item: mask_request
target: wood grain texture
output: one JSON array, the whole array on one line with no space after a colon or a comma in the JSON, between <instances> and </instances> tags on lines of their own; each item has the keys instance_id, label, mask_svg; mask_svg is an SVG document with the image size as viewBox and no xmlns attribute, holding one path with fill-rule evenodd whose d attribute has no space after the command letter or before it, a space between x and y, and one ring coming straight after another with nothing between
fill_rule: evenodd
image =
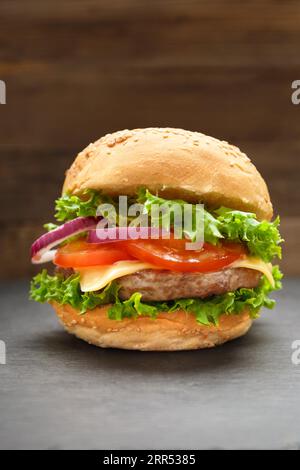
<instances>
[{"instance_id":1,"label":"wood grain texture","mask_svg":"<svg viewBox=\"0 0 300 470\"><path fill-rule=\"evenodd\" d=\"M287 220L300 221L299 160L300 143L299 138L300 107L291 103L291 82L299 77L300 3L296 1L256 0L249 2L238 0L163 0L117 0L113 2L109 0L44 0L2 0L0 4L0 77L7 85L7 104L0 107L1 237L5 242L8 260L17 238L19 258L6 265L0 265L0 277L25 275L32 271L21 252L28 245L38 226L52 217L53 201L59 194L65 171L78 151L105 133L124 128L155 126L170 126L202 131L241 146L249 155L267 180L276 212ZM295 246L297 229L292 231L293 242L287 241L285 269L300 273L299 255L291 251ZM26 235L19 235L19 226L24 228Z\"/></svg>"},{"instance_id":2,"label":"wood grain texture","mask_svg":"<svg viewBox=\"0 0 300 470\"><path fill-rule=\"evenodd\" d=\"M280 64L299 65L298 53L300 8L298 1L279 2L275 0L265 1L258 0L249 2L241 1L158 0L151 2L146 0L92 1L27 1L2 1L0 7L2 22L0 36L7 47L1 51L1 56L10 60L13 56L28 60L50 61L60 62L66 61L98 60L106 66L112 63L120 65L130 63L149 66L192 65L221 66L259 65L263 67ZM18 34L10 35L10 28L12 23L18 27ZM45 48L45 38L51 39ZM20 44L20 34L24 38Z\"/></svg>"},{"instance_id":3,"label":"wood grain texture","mask_svg":"<svg viewBox=\"0 0 300 470\"><path fill-rule=\"evenodd\" d=\"M157 126L169 126L201 131L233 142L241 140L267 141L297 139L300 108L291 104L291 84L299 72L297 68L269 69L193 67L158 67L149 69L124 67L120 69L113 67L104 67L98 63L93 63L86 69L79 69L77 64L30 64L22 66L10 65L0 73L7 83L8 93L7 104L1 112L3 119L1 123L2 144L17 147L54 149L68 147L81 149L86 143L105 133L126 128Z\"/></svg>"}]
</instances>

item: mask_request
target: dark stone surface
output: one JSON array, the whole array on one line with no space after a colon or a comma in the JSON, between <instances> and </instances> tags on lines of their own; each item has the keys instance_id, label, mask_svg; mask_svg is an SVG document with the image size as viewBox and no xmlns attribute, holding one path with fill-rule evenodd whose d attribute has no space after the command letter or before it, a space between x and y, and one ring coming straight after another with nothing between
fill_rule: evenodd
<instances>
[{"instance_id":1,"label":"dark stone surface","mask_svg":"<svg viewBox=\"0 0 300 470\"><path fill-rule=\"evenodd\" d=\"M1 285L0 339L7 343L7 365L0 365L0 448L77 449L81 448L120 449L145 448L149 449L230 448L300 448L300 366L293 365L291 359L293 341L300 338L300 285L298 279L285 280L284 290L276 296L279 301L275 311L265 311L246 337L213 350L171 353L143 353L113 350L102 350L84 343L63 332L49 306L43 306L27 301L27 285L23 283L6 283Z\"/></svg>"}]
</instances>

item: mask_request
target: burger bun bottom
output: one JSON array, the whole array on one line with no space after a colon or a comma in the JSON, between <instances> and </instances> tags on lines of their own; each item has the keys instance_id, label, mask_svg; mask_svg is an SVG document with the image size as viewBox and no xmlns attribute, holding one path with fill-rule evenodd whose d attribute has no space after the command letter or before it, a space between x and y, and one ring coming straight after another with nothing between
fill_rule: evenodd
<instances>
[{"instance_id":1,"label":"burger bun bottom","mask_svg":"<svg viewBox=\"0 0 300 470\"><path fill-rule=\"evenodd\" d=\"M181 310L171 313L161 313L154 319L147 317L140 317L136 319L128 318L119 321L109 319L107 315L108 305L96 308L82 315L75 309L68 305L60 305L54 302L53 306L61 323L68 332L89 343L104 348L115 348L145 351L171 351L210 348L224 343L244 335L251 328L252 321L247 311L242 312L237 315L222 315L218 326L207 326L197 323L194 315Z\"/></svg>"}]
</instances>

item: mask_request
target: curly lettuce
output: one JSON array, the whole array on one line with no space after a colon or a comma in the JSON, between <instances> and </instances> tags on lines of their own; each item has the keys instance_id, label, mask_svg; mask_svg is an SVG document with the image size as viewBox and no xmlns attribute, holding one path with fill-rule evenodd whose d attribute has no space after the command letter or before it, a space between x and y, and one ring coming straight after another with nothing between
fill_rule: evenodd
<instances>
[{"instance_id":1,"label":"curly lettuce","mask_svg":"<svg viewBox=\"0 0 300 470\"><path fill-rule=\"evenodd\" d=\"M30 287L30 299L42 303L54 301L62 305L68 304L83 314L88 310L91 310L101 305L107 304L113 301L117 298L117 287L116 283L111 283L99 292L95 292L83 293L80 288L79 274L74 274L66 278L62 274L58 273L55 275L49 275L45 268L41 273L38 274L32 279Z\"/></svg>"},{"instance_id":2,"label":"curly lettuce","mask_svg":"<svg viewBox=\"0 0 300 470\"><path fill-rule=\"evenodd\" d=\"M128 300L122 301L118 295L118 286L116 282L112 282L103 290L96 292L87 292L83 293L80 289L79 275L75 274L65 279L62 274L50 275L44 270L32 279L30 293L30 298L41 303L54 301L60 304L69 304L82 314L99 306L107 304L112 304L108 311L108 317L113 320L121 320L125 318L137 318L141 316L147 316L155 319L160 312L171 313L180 309L195 315L197 322L204 325L217 325L222 314L238 314L246 308L252 318L257 318L261 307L272 309L276 302L268 297L271 291L281 288L281 282L282 274L276 265L273 269L273 275L276 285L272 287L264 275L259 285L254 289L242 288L222 295L218 295L205 299L194 298L188 299L181 299L165 302L141 302L142 295L136 291Z\"/></svg>"},{"instance_id":3,"label":"curly lettuce","mask_svg":"<svg viewBox=\"0 0 300 470\"><path fill-rule=\"evenodd\" d=\"M55 203L55 218L60 222L64 222L82 216L82 217L95 216L96 214L97 208L102 202L102 198L99 192L92 190L88 189L83 192L80 196L69 194L68 193L57 199Z\"/></svg>"}]
</instances>

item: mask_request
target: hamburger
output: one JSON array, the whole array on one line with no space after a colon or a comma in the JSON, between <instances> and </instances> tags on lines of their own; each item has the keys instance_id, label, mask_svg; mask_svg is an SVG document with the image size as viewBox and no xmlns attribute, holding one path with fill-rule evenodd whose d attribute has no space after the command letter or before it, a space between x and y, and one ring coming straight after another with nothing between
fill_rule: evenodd
<instances>
[{"instance_id":1,"label":"hamburger","mask_svg":"<svg viewBox=\"0 0 300 470\"><path fill-rule=\"evenodd\" d=\"M248 157L233 145L197 132L168 128L147 128L121 131L106 135L80 152L66 174L62 195L56 202L55 216L59 224L46 224L47 232L33 243L31 253L32 263L51 263L49 270L45 269L32 279L30 295L37 302L49 302L67 331L88 342L100 347L160 351L188 350L213 347L244 335L249 329L263 307L272 308L275 302L268 297L272 291L281 288L281 274L273 259L281 257L279 217L272 221L273 211L266 183ZM180 236L174 235L179 226L171 210L167 221L162 208L189 207L191 220L188 228L181 228ZM129 210L120 217L120 206L125 197L132 207L138 207L144 221L139 226ZM156 230L152 231L151 211L158 208L155 214ZM197 241L201 232L203 244L196 243L194 249L188 249L188 244ZM202 207L202 224L197 224L197 207ZM116 216L111 225L110 220L113 211Z\"/></svg>"}]
</instances>

